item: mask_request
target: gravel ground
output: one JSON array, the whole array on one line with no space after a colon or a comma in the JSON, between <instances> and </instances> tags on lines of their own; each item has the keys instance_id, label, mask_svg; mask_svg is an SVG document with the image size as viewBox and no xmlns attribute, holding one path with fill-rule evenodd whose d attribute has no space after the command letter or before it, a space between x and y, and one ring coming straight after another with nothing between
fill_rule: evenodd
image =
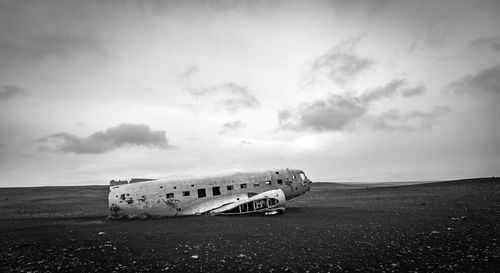
<instances>
[{"instance_id":1,"label":"gravel ground","mask_svg":"<svg viewBox=\"0 0 500 273\"><path fill-rule=\"evenodd\" d=\"M240 216L200 216L139 220L106 221L107 207L107 187L63 187L0 189L0 272L249 272L497 272L500 267L500 179L490 178L390 187L361 187L316 182L310 192L290 203L285 215L265 216L260 215Z\"/></svg>"}]
</instances>

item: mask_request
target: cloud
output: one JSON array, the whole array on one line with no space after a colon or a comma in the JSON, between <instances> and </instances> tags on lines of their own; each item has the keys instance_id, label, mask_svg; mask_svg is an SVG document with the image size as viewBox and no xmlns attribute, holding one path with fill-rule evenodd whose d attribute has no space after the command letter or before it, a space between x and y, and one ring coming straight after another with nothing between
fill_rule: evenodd
<instances>
[{"instance_id":1,"label":"cloud","mask_svg":"<svg viewBox=\"0 0 500 273\"><path fill-rule=\"evenodd\" d=\"M428 130L432 129L438 119L443 115L449 112L449 108L442 106L438 106L428 111L412 111L404 113L396 109L393 109L377 115L366 116L360 121L363 126L374 130L391 131L405 131Z\"/></svg>"},{"instance_id":2,"label":"cloud","mask_svg":"<svg viewBox=\"0 0 500 273\"><path fill-rule=\"evenodd\" d=\"M103 56L109 54L99 39L91 35L84 35L80 36L59 32L43 35L29 36L23 40L4 42L0 43L0 55L7 58L11 57L20 58L35 58L40 59L48 57L55 57L64 60L75 56L76 55L86 53L97 54Z\"/></svg>"},{"instance_id":3,"label":"cloud","mask_svg":"<svg viewBox=\"0 0 500 273\"><path fill-rule=\"evenodd\" d=\"M425 30L414 37L414 40L410 46L409 51L411 52L415 52L419 50L427 50L435 48L438 48L443 46L450 30L450 28L444 24L447 23L442 16L435 16L431 17Z\"/></svg>"},{"instance_id":4,"label":"cloud","mask_svg":"<svg viewBox=\"0 0 500 273\"><path fill-rule=\"evenodd\" d=\"M239 147L248 146L252 145L252 143L250 142L245 140L241 140L239 144Z\"/></svg>"},{"instance_id":5,"label":"cloud","mask_svg":"<svg viewBox=\"0 0 500 273\"><path fill-rule=\"evenodd\" d=\"M357 44L363 36L360 36L356 38L347 40L341 43L322 55L316 58L308 68L303 80L305 86L313 84L322 78L324 78L338 84L344 84L354 79L363 72L372 67L375 63L372 59L361 57L355 54L355 48Z\"/></svg>"},{"instance_id":6,"label":"cloud","mask_svg":"<svg viewBox=\"0 0 500 273\"><path fill-rule=\"evenodd\" d=\"M243 127L244 127L244 123L240 120L236 120L238 121L227 122L223 124L223 128L225 129L229 129L234 130L239 129Z\"/></svg>"},{"instance_id":7,"label":"cloud","mask_svg":"<svg viewBox=\"0 0 500 273\"><path fill-rule=\"evenodd\" d=\"M398 94L404 97L410 97L420 95L425 92L425 87L421 85L414 87L404 87L407 83L406 81L401 79L397 79L389 83L384 86L365 91L365 93L361 96L361 100L368 103L374 101L384 98L390 98Z\"/></svg>"},{"instance_id":8,"label":"cloud","mask_svg":"<svg viewBox=\"0 0 500 273\"><path fill-rule=\"evenodd\" d=\"M0 101L11 99L15 97L21 96L26 94L26 91L22 88L17 86L11 85L7 85L0 88Z\"/></svg>"},{"instance_id":9,"label":"cloud","mask_svg":"<svg viewBox=\"0 0 500 273\"><path fill-rule=\"evenodd\" d=\"M279 114L279 124L282 129L310 129L316 131L324 131L331 130L335 131L344 129L353 121L363 116L367 112L367 107L358 98L342 95L331 95L324 100L318 100L311 103L307 103L299 105L298 109L290 110L282 110Z\"/></svg>"},{"instance_id":10,"label":"cloud","mask_svg":"<svg viewBox=\"0 0 500 273\"><path fill-rule=\"evenodd\" d=\"M192 76L198 72L198 67L194 65L189 65L181 72L179 76L183 79L187 79L192 77Z\"/></svg>"},{"instance_id":11,"label":"cloud","mask_svg":"<svg viewBox=\"0 0 500 273\"><path fill-rule=\"evenodd\" d=\"M154 147L164 149L169 147L165 131L153 131L148 125L142 124L133 124L123 123L105 130L96 132L86 137L80 137L69 133L63 132L51 135L45 138L39 140L42 149L52 151L58 151L66 153L91 154L96 154L103 153L125 146L130 145Z\"/></svg>"},{"instance_id":12,"label":"cloud","mask_svg":"<svg viewBox=\"0 0 500 273\"><path fill-rule=\"evenodd\" d=\"M402 113L397 110L392 110L379 115L371 115L369 114L373 107L374 103L386 98L391 98L397 95L404 97L416 96L424 93L425 89L424 86L408 87L405 80L395 80L384 86L367 90L357 97L350 94L331 94L324 99L301 104L294 108L289 107L285 110L278 112L279 128L286 130L340 131L353 129L357 125L361 125L378 130L395 130L399 129L410 130L422 128L430 128L433 123L438 117L447 112L444 108L439 107L429 112L415 111Z\"/></svg>"},{"instance_id":13,"label":"cloud","mask_svg":"<svg viewBox=\"0 0 500 273\"><path fill-rule=\"evenodd\" d=\"M387 8L393 4L393 3L397 1L393 0L377 0L375 1L367 1L367 3L366 3L368 6L370 11L376 13L381 11Z\"/></svg>"},{"instance_id":14,"label":"cloud","mask_svg":"<svg viewBox=\"0 0 500 273\"><path fill-rule=\"evenodd\" d=\"M222 99L222 104L228 112L238 112L244 109L255 108L260 106L260 102L253 96L248 88L237 84L232 82L222 84L213 86L197 88L185 88L191 95L196 97L209 96L217 96Z\"/></svg>"},{"instance_id":15,"label":"cloud","mask_svg":"<svg viewBox=\"0 0 500 273\"><path fill-rule=\"evenodd\" d=\"M237 130L244 127L246 125L240 120L235 120L237 121L232 121L224 123L222 126L222 128L219 132L219 134L223 134L227 132L228 131L233 130Z\"/></svg>"},{"instance_id":16,"label":"cloud","mask_svg":"<svg viewBox=\"0 0 500 273\"><path fill-rule=\"evenodd\" d=\"M482 37L475 40L471 42L470 46L474 48L481 49L488 49L496 52L500 51L500 36L496 36L494 37Z\"/></svg>"},{"instance_id":17,"label":"cloud","mask_svg":"<svg viewBox=\"0 0 500 273\"><path fill-rule=\"evenodd\" d=\"M488 94L500 95L500 64L493 67L484 69L473 75L469 75L462 78L449 84L447 90L457 94L476 95Z\"/></svg>"},{"instance_id":18,"label":"cloud","mask_svg":"<svg viewBox=\"0 0 500 273\"><path fill-rule=\"evenodd\" d=\"M419 86L409 88L405 88L401 90L401 95L404 97L411 97L421 95L424 93L425 93L425 88L423 85L419 85Z\"/></svg>"}]
</instances>

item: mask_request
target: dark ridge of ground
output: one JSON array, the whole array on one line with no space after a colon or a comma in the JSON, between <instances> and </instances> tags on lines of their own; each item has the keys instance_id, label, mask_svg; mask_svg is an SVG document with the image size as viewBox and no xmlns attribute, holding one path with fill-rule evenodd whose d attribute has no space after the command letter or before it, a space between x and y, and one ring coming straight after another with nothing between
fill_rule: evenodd
<instances>
[{"instance_id":1,"label":"dark ridge of ground","mask_svg":"<svg viewBox=\"0 0 500 273\"><path fill-rule=\"evenodd\" d=\"M108 210L108 200L109 186L55 186L53 187L36 187L14 188L0 188L0 219L13 219L54 218L94 217L100 216L106 217Z\"/></svg>"},{"instance_id":2,"label":"dark ridge of ground","mask_svg":"<svg viewBox=\"0 0 500 273\"><path fill-rule=\"evenodd\" d=\"M485 178L400 186L351 185L330 183L315 183L309 193L288 204L287 213L276 216L197 216L142 220L106 221L108 186L71 187L11 188L0 189L0 272L156 272L160 271L183 272L439 272L497 272L500 267L500 178Z\"/></svg>"}]
</instances>

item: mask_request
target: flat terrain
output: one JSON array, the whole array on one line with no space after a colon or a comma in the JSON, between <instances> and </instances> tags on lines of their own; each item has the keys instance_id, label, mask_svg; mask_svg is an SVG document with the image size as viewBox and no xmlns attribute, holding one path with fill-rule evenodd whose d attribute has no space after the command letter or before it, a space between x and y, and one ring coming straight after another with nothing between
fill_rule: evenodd
<instances>
[{"instance_id":1,"label":"flat terrain","mask_svg":"<svg viewBox=\"0 0 500 273\"><path fill-rule=\"evenodd\" d=\"M196 272L368 272L498 272L500 265L500 178L486 178L399 186L387 185L380 187L370 184L358 185L352 184L314 183L311 192L290 203L285 215L267 216L200 216L139 220L106 221L108 186L70 187L12 188L0 189L0 272L143 272L147 271Z\"/></svg>"}]
</instances>

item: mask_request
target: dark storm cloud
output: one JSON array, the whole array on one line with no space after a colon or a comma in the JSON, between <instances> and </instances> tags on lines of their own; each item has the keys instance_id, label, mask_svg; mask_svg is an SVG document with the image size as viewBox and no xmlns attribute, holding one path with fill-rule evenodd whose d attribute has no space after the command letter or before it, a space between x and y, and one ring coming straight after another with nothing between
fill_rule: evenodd
<instances>
[{"instance_id":1,"label":"dark storm cloud","mask_svg":"<svg viewBox=\"0 0 500 273\"><path fill-rule=\"evenodd\" d=\"M61 59L67 59L79 54L83 54L87 53L96 54L103 56L109 54L97 38L90 35L80 36L59 32L50 34L33 36L21 41L16 41L0 42L0 57L7 58L11 57L22 58L38 58L55 57Z\"/></svg>"},{"instance_id":2,"label":"dark storm cloud","mask_svg":"<svg viewBox=\"0 0 500 273\"><path fill-rule=\"evenodd\" d=\"M355 54L354 50L356 45L362 37L361 35L360 37L348 40L332 48L332 49L315 59L307 70L304 76L304 81L306 86L315 82L321 77L325 77L335 83L342 84L346 83L374 65L375 62L369 58L361 57Z\"/></svg>"},{"instance_id":3,"label":"dark storm cloud","mask_svg":"<svg viewBox=\"0 0 500 273\"><path fill-rule=\"evenodd\" d=\"M17 86L11 85L8 85L0 87L0 101L8 100L9 99L24 95L26 94L26 91L22 88Z\"/></svg>"},{"instance_id":4,"label":"dark storm cloud","mask_svg":"<svg viewBox=\"0 0 500 273\"><path fill-rule=\"evenodd\" d=\"M148 125L142 124L130 124L124 123L107 129L104 131L98 131L86 137L80 137L69 133L63 132L51 135L45 138L39 140L42 149L53 151L58 151L67 153L94 154L104 153L124 146L130 145L154 147L164 149L169 146L167 140L165 131L153 131Z\"/></svg>"},{"instance_id":5,"label":"dark storm cloud","mask_svg":"<svg viewBox=\"0 0 500 273\"><path fill-rule=\"evenodd\" d=\"M326 99L301 104L295 108L280 111L278 115L280 129L294 130L303 129L317 131L337 131L350 129L356 122L372 129L385 130L430 128L431 124L440 116L445 113L444 108L427 112L415 111L406 113L402 113L395 110L391 111L375 116L367 114L375 102L385 98L391 98L397 95L404 97L408 97L423 94L425 89L423 86L411 87L406 87L406 80L395 80L384 86L367 90L362 94L358 96L354 96L347 94L331 94Z\"/></svg>"},{"instance_id":6,"label":"dark storm cloud","mask_svg":"<svg viewBox=\"0 0 500 273\"><path fill-rule=\"evenodd\" d=\"M500 36L495 36L497 37L482 37L475 40L471 42L471 47L481 49L488 49L496 52L500 51Z\"/></svg>"},{"instance_id":7,"label":"dark storm cloud","mask_svg":"<svg viewBox=\"0 0 500 273\"><path fill-rule=\"evenodd\" d=\"M260 106L260 102L253 96L248 88L237 84L232 82L222 84L213 86L197 88L185 88L192 96L200 97L201 96L222 96L222 102L227 111L232 112L237 112L249 108L255 108Z\"/></svg>"},{"instance_id":8,"label":"dark storm cloud","mask_svg":"<svg viewBox=\"0 0 500 273\"><path fill-rule=\"evenodd\" d=\"M493 67L484 69L473 75L469 75L464 77L463 78L451 83L447 89L454 93L459 94L475 95L488 94L500 95L500 64Z\"/></svg>"}]
</instances>

